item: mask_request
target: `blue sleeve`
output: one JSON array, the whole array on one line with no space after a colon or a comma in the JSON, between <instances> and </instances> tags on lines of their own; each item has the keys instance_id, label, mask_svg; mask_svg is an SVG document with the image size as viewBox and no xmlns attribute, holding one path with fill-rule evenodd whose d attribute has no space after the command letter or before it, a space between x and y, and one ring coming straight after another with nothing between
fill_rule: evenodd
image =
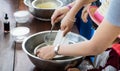
<instances>
[{"instance_id":1,"label":"blue sleeve","mask_svg":"<svg viewBox=\"0 0 120 71\"><path fill-rule=\"evenodd\" d=\"M113 25L118 26L120 27L120 0L111 0L109 6L108 10L106 14L105 19L106 19L113 24Z\"/></svg>"}]
</instances>

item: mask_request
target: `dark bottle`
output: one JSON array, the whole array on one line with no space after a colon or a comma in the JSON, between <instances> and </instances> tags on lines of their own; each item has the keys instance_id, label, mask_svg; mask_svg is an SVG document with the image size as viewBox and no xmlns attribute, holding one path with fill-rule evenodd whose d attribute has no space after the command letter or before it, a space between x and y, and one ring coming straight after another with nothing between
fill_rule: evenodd
<instances>
[{"instance_id":1,"label":"dark bottle","mask_svg":"<svg viewBox=\"0 0 120 71\"><path fill-rule=\"evenodd\" d=\"M4 33L8 33L10 30L10 23L8 19L9 19L7 14L6 12L4 19Z\"/></svg>"}]
</instances>

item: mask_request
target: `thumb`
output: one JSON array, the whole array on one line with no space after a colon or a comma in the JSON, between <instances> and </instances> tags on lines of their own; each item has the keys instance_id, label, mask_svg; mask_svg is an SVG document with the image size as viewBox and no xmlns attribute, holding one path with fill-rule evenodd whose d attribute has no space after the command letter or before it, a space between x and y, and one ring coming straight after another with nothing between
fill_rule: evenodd
<instances>
[{"instance_id":1,"label":"thumb","mask_svg":"<svg viewBox=\"0 0 120 71\"><path fill-rule=\"evenodd\" d=\"M87 21L88 13L85 13L83 17L82 18L83 22L87 23L88 19Z\"/></svg>"},{"instance_id":2,"label":"thumb","mask_svg":"<svg viewBox=\"0 0 120 71\"><path fill-rule=\"evenodd\" d=\"M66 27L63 32L63 36L65 36L69 31L70 30Z\"/></svg>"},{"instance_id":3,"label":"thumb","mask_svg":"<svg viewBox=\"0 0 120 71\"><path fill-rule=\"evenodd\" d=\"M67 35L66 34L66 29L65 31L66 27L66 26L61 25L61 29L63 32L63 36Z\"/></svg>"}]
</instances>

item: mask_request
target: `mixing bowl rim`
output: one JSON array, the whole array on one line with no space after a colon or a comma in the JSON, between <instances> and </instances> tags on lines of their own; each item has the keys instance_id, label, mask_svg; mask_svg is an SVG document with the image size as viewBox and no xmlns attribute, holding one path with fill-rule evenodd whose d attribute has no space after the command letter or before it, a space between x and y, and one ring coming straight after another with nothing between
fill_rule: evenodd
<instances>
[{"instance_id":1,"label":"mixing bowl rim","mask_svg":"<svg viewBox=\"0 0 120 71\"><path fill-rule=\"evenodd\" d=\"M82 56L78 56L70 59L64 60L46 60L35 56L28 52L25 47L25 42L26 44L27 40L34 36L36 36L36 35L48 32L51 32L49 31L43 31L41 32L40 32L33 34L29 36L25 39L24 40L22 43L22 48L25 53L30 56L34 58L39 59L44 61L48 61L52 62L56 61L59 62L68 61L80 58L84 57ZM87 39L85 38L84 37L80 35L85 41ZM53 30L53 32L57 32L57 30ZM78 34L73 34L76 35L78 36ZM68 33L72 33L74 32L70 32Z\"/></svg>"},{"instance_id":2,"label":"mixing bowl rim","mask_svg":"<svg viewBox=\"0 0 120 71\"><path fill-rule=\"evenodd\" d=\"M27 0L24 0L23 2L26 6L31 7L33 7L27 3Z\"/></svg>"},{"instance_id":3,"label":"mixing bowl rim","mask_svg":"<svg viewBox=\"0 0 120 71\"><path fill-rule=\"evenodd\" d=\"M32 3L32 7L39 10L55 10L56 8L39 8L34 5L35 2L39 0L34 0ZM60 4L57 8L59 8L63 6L63 2L59 0L57 0Z\"/></svg>"}]
</instances>

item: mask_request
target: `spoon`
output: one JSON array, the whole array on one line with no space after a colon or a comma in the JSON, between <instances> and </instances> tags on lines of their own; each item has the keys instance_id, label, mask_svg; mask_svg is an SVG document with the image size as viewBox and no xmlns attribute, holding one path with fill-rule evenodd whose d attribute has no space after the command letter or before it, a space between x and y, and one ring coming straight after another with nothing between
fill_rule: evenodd
<instances>
[{"instance_id":1,"label":"spoon","mask_svg":"<svg viewBox=\"0 0 120 71\"><path fill-rule=\"evenodd\" d=\"M52 34L51 36L54 26L54 25L53 23L49 33L45 35L44 40L47 46L48 45L52 45Z\"/></svg>"},{"instance_id":2,"label":"spoon","mask_svg":"<svg viewBox=\"0 0 120 71\"><path fill-rule=\"evenodd\" d=\"M50 36L52 33L53 27L54 29L54 25L53 23L49 34Z\"/></svg>"}]
</instances>

